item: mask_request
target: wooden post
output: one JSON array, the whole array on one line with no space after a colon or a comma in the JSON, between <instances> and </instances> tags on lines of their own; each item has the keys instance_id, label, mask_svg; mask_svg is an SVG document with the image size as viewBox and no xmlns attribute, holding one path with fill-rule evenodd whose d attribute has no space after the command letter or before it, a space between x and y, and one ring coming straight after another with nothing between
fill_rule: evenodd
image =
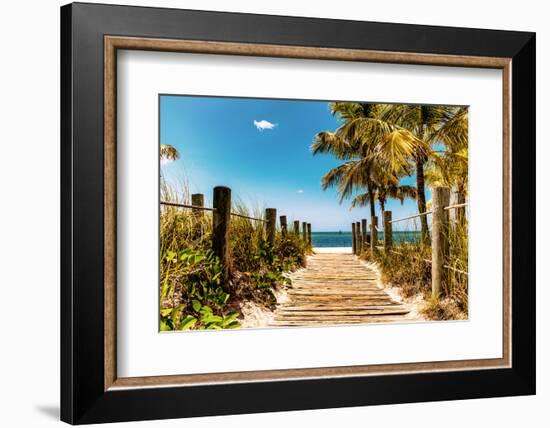
<instances>
[{"instance_id":1,"label":"wooden post","mask_svg":"<svg viewBox=\"0 0 550 428\"><path fill-rule=\"evenodd\" d=\"M307 224L306 222L302 222L302 239L304 243L307 243Z\"/></svg>"},{"instance_id":2,"label":"wooden post","mask_svg":"<svg viewBox=\"0 0 550 428\"><path fill-rule=\"evenodd\" d=\"M200 207L204 207L204 195L202 194L192 194L191 197L191 205L194 206ZM202 210L193 208L192 210L192 214L197 217L202 217L204 213L204 211Z\"/></svg>"},{"instance_id":3,"label":"wooden post","mask_svg":"<svg viewBox=\"0 0 550 428\"><path fill-rule=\"evenodd\" d=\"M214 210L213 215L212 248L214 253L220 260L222 267L222 286L227 290L228 285L231 273L231 264L229 238L231 209L231 189L223 186L216 186L213 192L213 206Z\"/></svg>"},{"instance_id":4,"label":"wooden post","mask_svg":"<svg viewBox=\"0 0 550 428\"><path fill-rule=\"evenodd\" d=\"M448 187L438 186L432 190L432 281L432 296L438 299L446 284L446 270L444 267L449 250L447 237L448 231L448 211L443 209L450 204L450 190Z\"/></svg>"},{"instance_id":5,"label":"wooden post","mask_svg":"<svg viewBox=\"0 0 550 428\"><path fill-rule=\"evenodd\" d=\"M384 226L384 245L385 251L389 251L391 248L393 244L392 233L392 212L390 211L384 211L383 220Z\"/></svg>"},{"instance_id":6,"label":"wooden post","mask_svg":"<svg viewBox=\"0 0 550 428\"><path fill-rule=\"evenodd\" d=\"M357 221L359 222L356 222L356 247L357 253L359 256L362 252L363 247L362 244L362 243L361 222Z\"/></svg>"},{"instance_id":7,"label":"wooden post","mask_svg":"<svg viewBox=\"0 0 550 428\"><path fill-rule=\"evenodd\" d=\"M378 228L377 230L378 224L378 218L377 216L373 216L371 220L371 253L374 254L376 247L378 244Z\"/></svg>"},{"instance_id":8,"label":"wooden post","mask_svg":"<svg viewBox=\"0 0 550 428\"><path fill-rule=\"evenodd\" d=\"M281 215L280 218L281 232L283 237L286 237L287 235L287 219L286 215Z\"/></svg>"},{"instance_id":9,"label":"wooden post","mask_svg":"<svg viewBox=\"0 0 550 428\"><path fill-rule=\"evenodd\" d=\"M356 224L354 223L352 223L352 250L353 254L356 254Z\"/></svg>"},{"instance_id":10,"label":"wooden post","mask_svg":"<svg viewBox=\"0 0 550 428\"><path fill-rule=\"evenodd\" d=\"M308 239L308 243L311 247L312 243L311 228L311 223L307 223L307 231Z\"/></svg>"},{"instance_id":11,"label":"wooden post","mask_svg":"<svg viewBox=\"0 0 550 428\"><path fill-rule=\"evenodd\" d=\"M294 234L298 236L299 236L299 230L300 224L299 220L295 220L294 223Z\"/></svg>"},{"instance_id":12,"label":"wooden post","mask_svg":"<svg viewBox=\"0 0 550 428\"><path fill-rule=\"evenodd\" d=\"M367 247L367 221L366 219L362 219L361 222L362 241L362 247L365 248Z\"/></svg>"},{"instance_id":13,"label":"wooden post","mask_svg":"<svg viewBox=\"0 0 550 428\"><path fill-rule=\"evenodd\" d=\"M454 213L453 217L455 226L462 226L465 224L466 212L465 207L454 208ZM457 205L466 203L466 198L464 193L460 192L455 192L455 199L453 203Z\"/></svg>"},{"instance_id":14,"label":"wooden post","mask_svg":"<svg viewBox=\"0 0 550 428\"><path fill-rule=\"evenodd\" d=\"M265 212L266 226L266 239L269 245L273 246L275 242L276 228L276 216L277 212L275 208L266 208Z\"/></svg>"}]
</instances>

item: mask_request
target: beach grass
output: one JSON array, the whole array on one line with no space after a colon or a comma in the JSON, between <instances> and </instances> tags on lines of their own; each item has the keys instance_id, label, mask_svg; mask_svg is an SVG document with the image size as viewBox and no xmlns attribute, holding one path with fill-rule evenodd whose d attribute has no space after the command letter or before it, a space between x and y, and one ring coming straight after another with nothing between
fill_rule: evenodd
<instances>
[{"instance_id":1,"label":"beach grass","mask_svg":"<svg viewBox=\"0 0 550 428\"><path fill-rule=\"evenodd\" d=\"M421 312L427 319L436 320L446 320L467 319L468 315L468 250L467 220L460 222L454 222L450 225L447 235L449 246L449 254L445 262L446 266L454 269L446 268L446 278L441 296L433 297L431 287L431 247L424 244L420 239L410 242L404 242L393 245L390 252L378 247L373 253L369 247L362 252L361 258L376 263L380 270L383 283L388 286L399 287L402 297L409 298L420 294L424 302ZM409 229L416 230L417 226L413 224ZM384 245L381 240L379 246Z\"/></svg>"},{"instance_id":2,"label":"beach grass","mask_svg":"<svg viewBox=\"0 0 550 428\"><path fill-rule=\"evenodd\" d=\"M284 274L305 265L305 257L310 249L298 236L291 234L284 236L278 231L273 246L266 241L263 222L235 216L231 217L231 276L228 284L222 283L222 265L211 249L212 237L212 214L208 211L197 211L176 207L160 205L160 329L164 331L175 330L240 328L241 306L244 302L251 301L272 309L276 302L274 291L290 281ZM163 181L161 185L161 200L185 204L191 204L188 187L184 182L176 187ZM264 218L260 209L251 211L243 202L235 201L231 212L254 218Z\"/></svg>"}]
</instances>

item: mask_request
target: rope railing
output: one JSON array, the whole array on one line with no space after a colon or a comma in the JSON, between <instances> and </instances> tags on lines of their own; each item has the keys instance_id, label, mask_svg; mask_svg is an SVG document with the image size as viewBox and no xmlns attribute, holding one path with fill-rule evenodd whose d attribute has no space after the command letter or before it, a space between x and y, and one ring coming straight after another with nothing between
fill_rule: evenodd
<instances>
[{"instance_id":1,"label":"rope railing","mask_svg":"<svg viewBox=\"0 0 550 428\"><path fill-rule=\"evenodd\" d=\"M469 204L465 203L460 203L462 204L449 205L451 206L444 207L444 210L449 210L459 208L465 207Z\"/></svg>"},{"instance_id":2,"label":"rope railing","mask_svg":"<svg viewBox=\"0 0 550 428\"><path fill-rule=\"evenodd\" d=\"M461 270L448 265L444 265L443 267L450 270L466 275L468 275L470 274L466 271Z\"/></svg>"},{"instance_id":3,"label":"rope railing","mask_svg":"<svg viewBox=\"0 0 550 428\"><path fill-rule=\"evenodd\" d=\"M424 215L428 215L433 214L433 211L427 211L422 213L390 221L390 223L394 223L419 217L423 216ZM443 208L444 210L448 210L462 208L467 206L469 204L465 203L460 203L462 204L457 204L448 206Z\"/></svg>"},{"instance_id":4,"label":"rope railing","mask_svg":"<svg viewBox=\"0 0 550 428\"><path fill-rule=\"evenodd\" d=\"M177 203L162 201L159 203L162 205L184 208L193 209L210 211L214 212L217 209L208 207L194 205Z\"/></svg>"},{"instance_id":5,"label":"rope railing","mask_svg":"<svg viewBox=\"0 0 550 428\"><path fill-rule=\"evenodd\" d=\"M246 219L263 222L267 222L267 220L252 217L241 214L231 212L230 214L233 216L234 216Z\"/></svg>"},{"instance_id":6,"label":"rope railing","mask_svg":"<svg viewBox=\"0 0 550 428\"><path fill-rule=\"evenodd\" d=\"M163 205L176 207L190 209L194 209L214 212L217 210L214 208L206 207L202 206L187 204L175 203L171 202L161 201L160 204ZM232 212L230 214L237 217L263 222L266 222L266 220L259 218L252 217Z\"/></svg>"},{"instance_id":7,"label":"rope railing","mask_svg":"<svg viewBox=\"0 0 550 428\"><path fill-rule=\"evenodd\" d=\"M444 268L466 275L470 274L466 271L461 270L448 265L443 265ZM418 257L420 261L421 260L427 263L431 264L432 260L427 259ZM391 252L398 255L404 256L406 255L402 253L394 250L390 250L390 252ZM377 246L377 248L385 248L382 246ZM414 255L410 255L410 257L417 257Z\"/></svg>"},{"instance_id":8,"label":"rope railing","mask_svg":"<svg viewBox=\"0 0 550 428\"><path fill-rule=\"evenodd\" d=\"M414 215L390 221L389 223L393 223L391 224L398 222L415 218L434 213L431 211L427 211L422 213Z\"/></svg>"}]
</instances>

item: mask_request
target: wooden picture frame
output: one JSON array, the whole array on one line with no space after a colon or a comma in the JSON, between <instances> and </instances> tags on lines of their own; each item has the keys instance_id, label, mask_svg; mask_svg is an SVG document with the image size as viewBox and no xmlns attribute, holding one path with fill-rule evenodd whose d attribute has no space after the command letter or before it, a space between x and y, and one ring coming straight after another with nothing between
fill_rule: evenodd
<instances>
[{"instance_id":1,"label":"wooden picture frame","mask_svg":"<svg viewBox=\"0 0 550 428\"><path fill-rule=\"evenodd\" d=\"M61 8L61 127L62 131L61 308L61 419L74 424L350 406L531 394L535 393L535 161L535 34L529 33L240 14L85 4L75 3ZM116 371L116 49L128 49L234 55L472 67L501 69L503 74L503 214L503 358L496 359L258 371L232 373L119 378ZM226 397L212 405L211 394Z\"/></svg>"}]
</instances>

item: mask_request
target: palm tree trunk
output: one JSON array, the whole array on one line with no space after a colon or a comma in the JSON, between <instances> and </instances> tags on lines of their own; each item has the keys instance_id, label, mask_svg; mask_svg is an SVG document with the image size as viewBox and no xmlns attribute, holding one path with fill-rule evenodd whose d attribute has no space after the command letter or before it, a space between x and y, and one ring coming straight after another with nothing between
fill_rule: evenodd
<instances>
[{"instance_id":1,"label":"palm tree trunk","mask_svg":"<svg viewBox=\"0 0 550 428\"><path fill-rule=\"evenodd\" d=\"M419 213L423 213L426 212L425 180L424 175L424 159L416 159L416 173L417 195L417 202ZM422 240L424 244L429 245L430 243L430 238L427 219L426 215L420 216L422 236Z\"/></svg>"},{"instance_id":2,"label":"palm tree trunk","mask_svg":"<svg viewBox=\"0 0 550 428\"><path fill-rule=\"evenodd\" d=\"M373 188L371 184L370 183L367 187L367 191L369 196L369 201L370 215L371 219L370 223L372 226L373 218L375 215L375 209L374 192ZM370 238L371 240L372 235L373 234L369 233L368 238L368 242L370 245ZM372 231L372 228L368 230Z\"/></svg>"},{"instance_id":3,"label":"palm tree trunk","mask_svg":"<svg viewBox=\"0 0 550 428\"><path fill-rule=\"evenodd\" d=\"M369 197L369 204L370 210L371 222L372 224L372 220L375 215L375 209L374 192L372 188L373 187L369 185L367 190Z\"/></svg>"},{"instance_id":4,"label":"palm tree trunk","mask_svg":"<svg viewBox=\"0 0 550 428\"><path fill-rule=\"evenodd\" d=\"M385 200L383 199L379 199L379 203L381 211L381 218L383 222L385 207Z\"/></svg>"},{"instance_id":5,"label":"palm tree trunk","mask_svg":"<svg viewBox=\"0 0 550 428\"><path fill-rule=\"evenodd\" d=\"M456 223L462 226L465 224L465 208L456 208L454 211L454 219ZM459 204L464 204L466 201L466 197L464 192L462 191L456 191L455 195L455 199L454 203L458 205Z\"/></svg>"}]
</instances>

